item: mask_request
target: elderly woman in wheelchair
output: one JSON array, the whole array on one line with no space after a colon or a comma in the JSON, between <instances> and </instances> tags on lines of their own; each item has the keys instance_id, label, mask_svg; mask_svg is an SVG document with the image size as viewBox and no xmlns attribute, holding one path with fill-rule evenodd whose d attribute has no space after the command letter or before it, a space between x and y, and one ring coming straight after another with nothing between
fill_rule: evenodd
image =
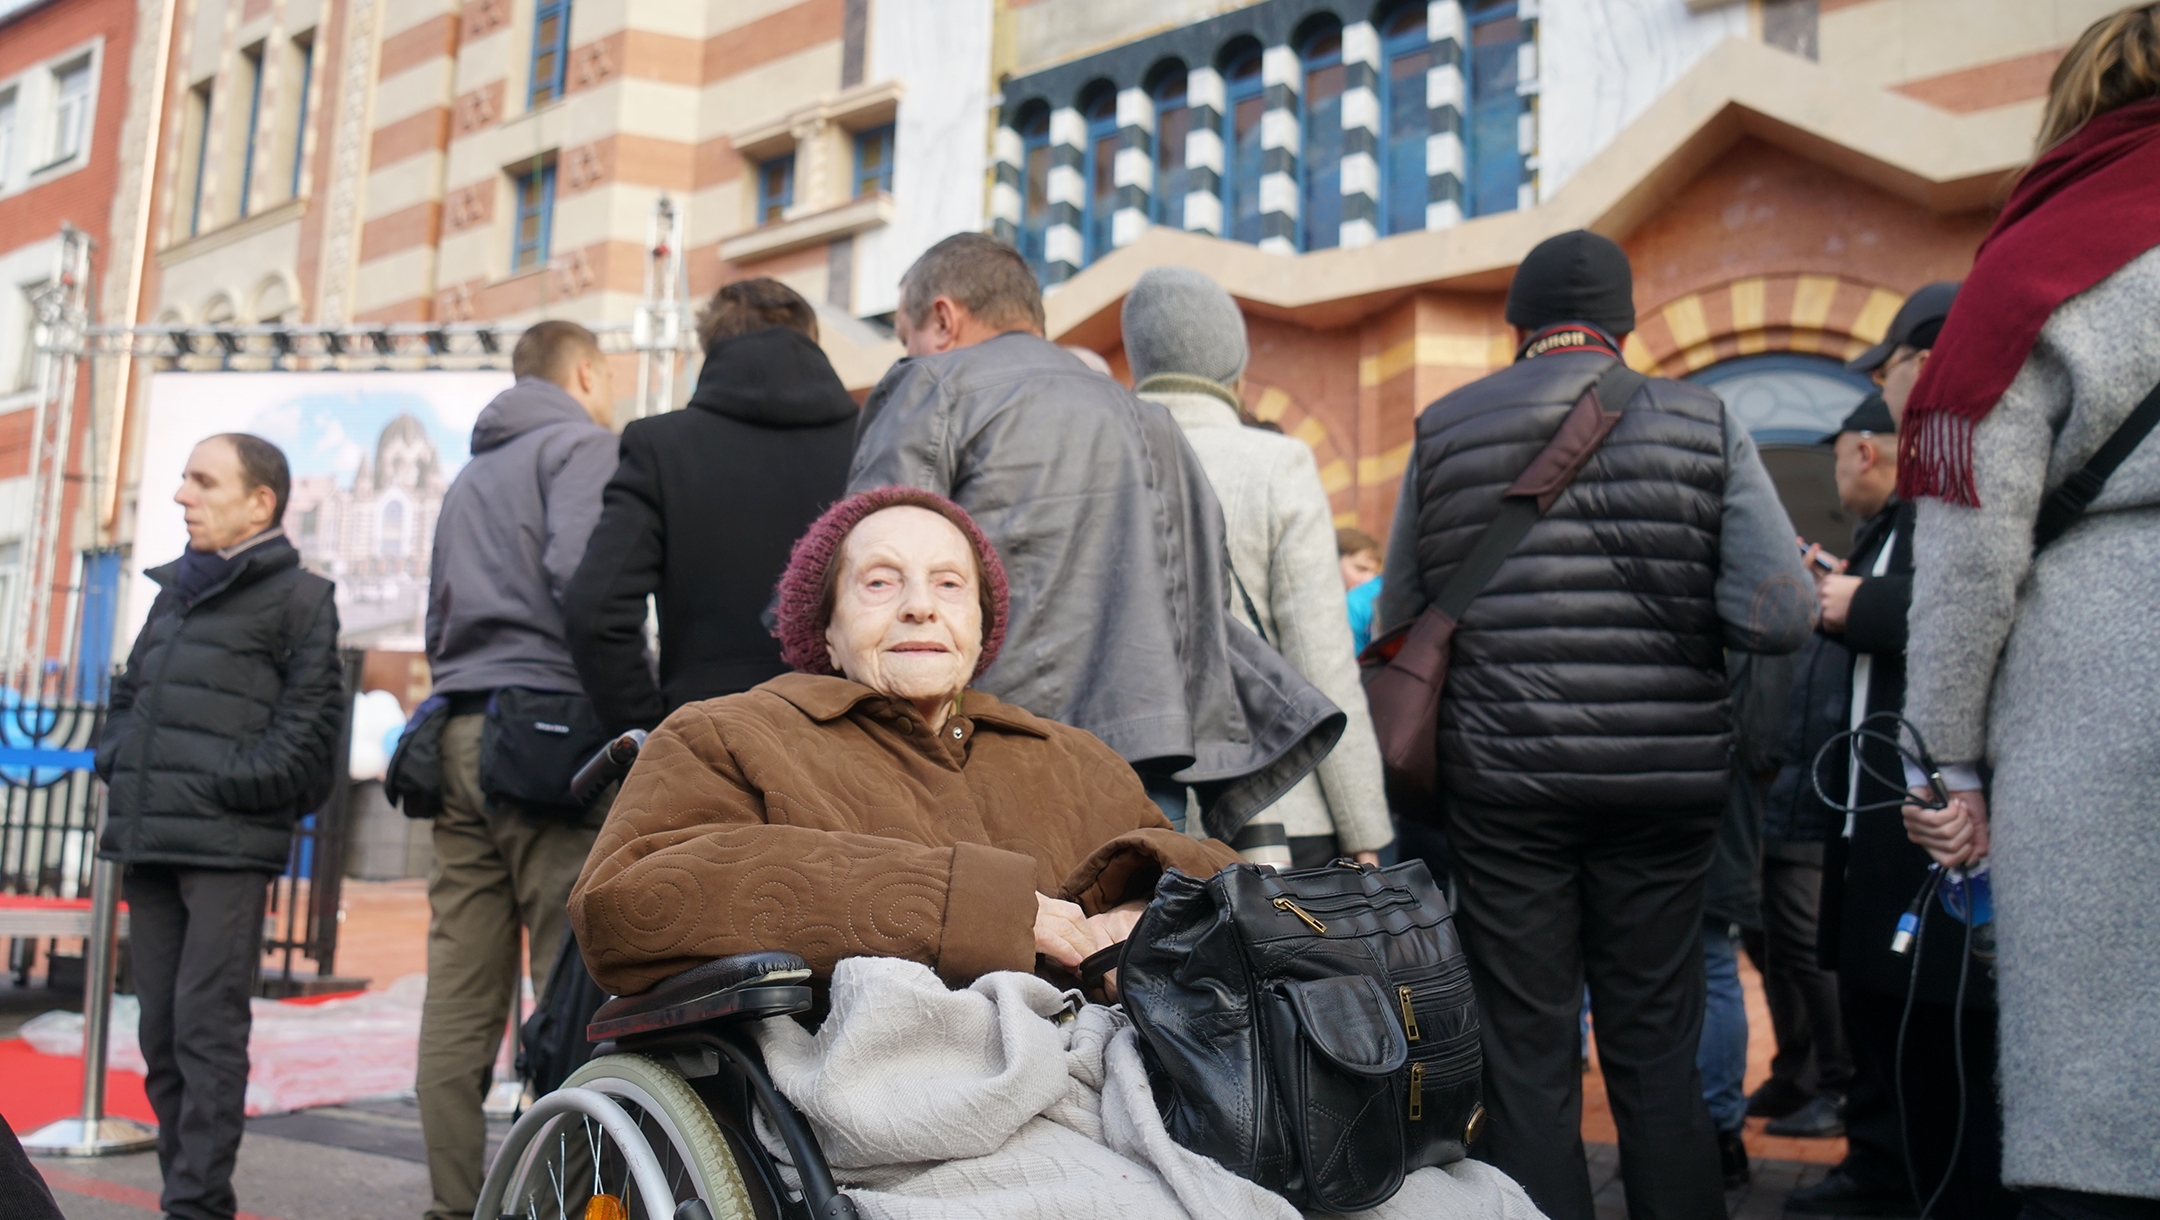
<instances>
[{"instance_id":1,"label":"elderly woman in wheelchair","mask_svg":"<svg viewBox=\"0 0 2160 1220\"><path fill-rule=\"evenodd\" d=\"M650 737L622 788L570 900L570 916L595 981L615 995L589 1029L603 1052L522 1118L499 1155L475 1216L539 1220L853 1215L801 1118L770 1084L747 1021L802 1011L844 957L902 958L930 966L949 987L1047 962L1068 970L1124 939L1166 867L1205 877L1239 859L1229 847L1174 831L1125 762L1094 737L966 688L995 659L1009 610L999 557L964 511L929 492L889 486L834 505L797 544L779 590L778 634L793 672L739 695L681 707ZM785 1141L799 1190L787 1183L751 1128L754 1111Z\"/></svg>"}]
</instances>

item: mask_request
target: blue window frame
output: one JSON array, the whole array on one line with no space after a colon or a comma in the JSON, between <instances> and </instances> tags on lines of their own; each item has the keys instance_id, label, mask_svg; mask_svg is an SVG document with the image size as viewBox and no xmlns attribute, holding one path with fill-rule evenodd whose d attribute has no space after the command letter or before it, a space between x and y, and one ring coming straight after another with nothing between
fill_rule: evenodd
<instances>
[{"instance_id":1,"label":"blue window frame","mask_svg":"<svg viewBox=\"0 0 2160 1220\"><path fill-rule=\"evenodd\" d=\"M1090 263L1112 250L1112 217L1116 209L1115 160L1119 142L1115 89L1103 84L1084 99L1080 108L1086 125L1082 175L1087 185L1083 211L1084 260Z\"/></svg>"},{"instance_id":2,"label":"blue window frame","mask_svg":"<svg viewBox=\"0 0 2160 1220\"><path fill-rule=\"evenodd\" d=\"M209 126L212 115L213 83L206 81L190 89L190 105L195 146L190 208L189 235L201 234L206 194L205 174L209 141Z\"/></svg>"},{"instance_id":3,"label":"blue window frame","mask_svg":"<svg viewBox=\"0 0 2160 1220\"><path fill-rule=\"evenodd\" d=\"M1424 229L1429 192L1427 141L1431 133L1427 100L1427 81L1432 62L1425 5L1408 6L1387 18L1382 27L1381 111L1385 128L1382 139L1380 233L1393 234Z\"/></svg>"},{"instance_id":4,"label":"blue window frame","mask_svg":"<svg viewBox=\"0 0 2160 1220\"><path fill-rule=\"evenodd\" d=\"M559 99L563 93L571 15L571 0L538 0L535 10L527 105L536 106Z\"/></svg>"},{"instance_id":5,"label":"blue window frame","mask_svg":"<svg viewBox=\"0 0 2160 1220\"><path fill-rule=\"evenodd\" d=\"M1182 66L1174 66L1160 73L1150 92L1155 109L1154 157L1155 179L1151 199L1151 221L1173 228L1183 228L1185 196L1189 188L1189 175L1186 163L1186 145L1191 123L1191 112L1187 100L1187 74Z\"/></svg>"},{"instance_id":6,"label":"blue window frame","mask_svg":"<svg viewBox=\"0 0 2160 1220\"><path fill-rule=\"evenodd\" d=\"M782 220L786 211L793 203L793 184L795 157L792 152L759 163L757 173L757 224L764 225Z\"/></svg>"},{"instance_id":7,"label":"blue window frame","mask_svg":"<svg viewBox=\"0 0 2160 1220\"><path fill-rule=\"evenodd\" d=\"M549 258L555 183L555 167L551 162L514 178L515 211L511 268L514 273L542 268Z\"/></svg>"},{"instance_id":8,"label":"blue window frame","mask_svg":"<svg viewBox=\"0 0 2160 1220\"><path fill-rule=\"evenodd\" d=\"M1022 208L1019 226L1019 251L1040 278L1046 268L1045 239L1049 214L1047 183L1050 166L1047 106L1037 103L1022 111L1016 127L1022 142L1020 195Z\"/></svg>"},{"instance_id":9,"label":"blue window frame","mask_svg":"<svg viewBox=\"0 0 2160 1220\"><path fill-rule=\"evenodd\" d=\"M1225 237L1256 244L1261 238L1260 183L1262 168L1261 127L1265 106L1259 46L1252 44L1226 61L1222 69L1225 91L1222 139L1226 163L1222 182Z\"/></svg>"},{"instance_id":10,"label":"blue window frame","mask_svg":"<svg viewBox=\"0 0 2160 1220\"><path fill-rule=\"evenodd\" d=\"M1304 112L1302 145L1299 158L1302 197L1299 218L1300 248L1310 251L1338 246L1342 213L1341 166L1344 143L1340 103L1345 80L1340 27L1332 24L1309 34L1299 50L1304 74L1302 101Z\"/></svg>"},{"instance_id":11,"label":"blue window frame","mask_svg":"<svg viewBox=\"0 0 2160 1220\"><path fill-rule=\"evenodd\" d=\"M289 194L296 199L300 193L306 143L306 132L309 119L314 46L311 38L294 40L293 49L299 57L298 100L292 150Z\"/></svg>"},{"instance_id":12,"label":"blue window frame","mask_svg":"<svg viewBox=\"0 0 2160 1220\"><path fill-rule=\"evenodd\" d=\"M256 166L264 64L262 45L258 45L242 52L242 63L248 74L248 108L242 152L242 163L237 212L240 217L249 215L253 178Z\"/></svg>"},{"instance_id":13,"label":"blue window frame","mask_svg":"<svg viewBox=\"0 0 2160 1220\"><path fill-rule=\"evenodd\" d=\"M854 139L854 166L853 195L858 197L880 191L889 193L892 189L895 145L895 128L891 123L857 133Z\"/></svg>"},{"instance_id":14,"label":"blue window frame","mask_svg":"<svg viewBox=\"0 0 2160 1220\"><path fill-rule=\"evenodd\" d=\"M1522 25L1515 0L1483 0L1470 6L1466 73L1468 94L1466 120L1467 170L1465 213L1473 216L1515 209L1522 178L1519 126L1525 105L1517 93L1519 48L1522 42Z\"/></svg>"}]
</instances>

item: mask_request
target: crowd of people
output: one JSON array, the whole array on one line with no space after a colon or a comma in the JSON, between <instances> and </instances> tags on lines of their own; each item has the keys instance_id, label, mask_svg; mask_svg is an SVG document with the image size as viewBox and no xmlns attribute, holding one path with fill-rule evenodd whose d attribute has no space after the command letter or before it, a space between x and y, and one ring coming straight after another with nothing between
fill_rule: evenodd
<instances>
[{"instance_id":1,"label":"crowd of people","mask_svg":"<svg viewBox=\"0 0 2160 1220\"><path fill-rule=\"evenodd\" d=\"M1651 376L1601 408L1618 418L1508 552L1484 545L1563 422L1602 392L1636 322L1631 266L1618 244L1585 230L1550 237L1522 259L1505 300L1516 360L1423 408L1386 540L1336 527L1310 449L1245 414L1243 314L1207 276L1168 266L1141 275L1121 312L1131 389L1046 338L1041 289L1015 250L975 233L935 244L903 276L894 327L907 354L857 408L820 349L812 306L771 279L723 286L699 319L706 360L686 408L613 431L610 364L591 332L567 320L532 326L511 353L516 383L483 409L436 528L426 640L435 693L411 717L399 764L434 826L426 993L417 1084L436 1220L472 1215L487 1155L482 1107L521 973L544 991L560 962L625 995L707 960L758 948L800 953L820 978L852 955L911 958L957 987L996 970L1068 972L1128 935L1163 871L1424 859L1447 884L1482 1015L1486 1125L1474 1148L1556 1220L1594 1214L1581 1129L1586 1012L1611 1101L1631 1216L1711 1218L1748 1171L1744 1117L1797 1137L1846 1136L1847 1159L1787 1207L1811 1215L2160 1217L2160 979L2151 966L2160 826L2154 819L2160 448L2136 442L2160 407L2160 6L2099 21L2057 68L2037 150L1965 280L1917 290L1857 368L1881 385L1826 439L1853 540L1799 539L1746 428L1709 388ZM286 864L291 824L322 797L344 713L330 582L304 571L280 524L291 482L282 453L235 433L198 444L179 495L190 533L119 679L97 763L112 795L100 851L123 865L167 1214L230 1220L265 883ZM1391 785L1358 669L1370 643L1432 614L1456 619L1436 742L1440 796ZM1778 1046L1769 1081L1746 1096L1740 952L1759 965ZM567 776L603 740L633 727L652 734L621 786L581 803Z\"/></svg>"}]
</instances>

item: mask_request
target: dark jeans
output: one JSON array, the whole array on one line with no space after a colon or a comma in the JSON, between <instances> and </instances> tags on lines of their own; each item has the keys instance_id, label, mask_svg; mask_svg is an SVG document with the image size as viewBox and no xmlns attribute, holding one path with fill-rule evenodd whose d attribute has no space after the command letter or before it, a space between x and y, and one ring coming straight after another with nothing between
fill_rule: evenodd
<instances>
[{"instance_id":1,"label":"dark jeans","mask_svg":"<svg viewBox=\"0 0 2160 1220\"><path fill-rule=\"evenodd\" d=\"M1853 1071L1851 1053L1846 1044L1835 973L1822 969L1818 949L1818 923L1822 884L1821 844L1801 844L1766 839L1762 867L1764 931L1746 936L1749 953L1761 974L1776 1045L1770 1077L1808 1093L1843 1097L1850 1088ZM1813 863L1797 858L1809 846L1815 849Z\"/></svg>"},{"instance_id":2,"label":"dark jeans","mask_svg":"<svg viewBox=\"0 0 2160 1220\"><path fill-rule=\"evenodd\" d=\"M1705 918L1702 930L1702 947L1706 980L1705 1018L1696 1061L1702 1078L1704 1099L1718 1131L1740 1132L1744 1124L1746 1103L1743 1087L1748 1055L1748 1030L1744 993L1738 972L1737 939L1728 921Z\"/></svg>"},{"instance_id":3,"label":"dark jeans","mask_svg":"<svg viewBox=\"0 0 2160 1220\"><path fill-rule=\"evenodd\" d=\"M2020 1192L2024 1202L2020 1220L2160 1220L2160 1200L2099 1194L2050 1188L2033 1188Z\"/></svg>"},{"instance_id":4,"label":"dark jeans","mask_svg":"<svg viewBox=\"0 0 2160 1220\"><path fill-rule=\"evenodd\" d=\"M1914 1003L1904 1042L1902 1123L1896 1084L1898 1031L1905 1001L1847 986L1843 994L1848 1036L1857 1070L1844 1112L1849 1144L1843 1171L1866 1186L1902 1194L1916 1182L1921 1206L1943 1182L1959 1127L1959 1086L1951 1006L1923 1001ZM2019 1214L2019 1201L2000 1182L2001 1130L1996 1080L1996 1013L1990 1009L1968 1008L1963 1015L1965 1112L1963 1141L1956 1168L1931 1214L1963 1220L2011 1220ZM1908 1178L1905 1146L1909 1139L1912 1164Z\"/></svg>"},{"instance_id":5,"label":"dark jeans","mask_svg":"<svg viewBox=\"0 0 2160 1220\"><path fill-rule=\"evenodd\" d=\"M1603 810L1551 811L1481 807L1455 802L1446 824L1456 888L1457 916L1481 1010L1488 1129L1475 1153L1516 1179L1551 1220L1593 1220L1592 1191L1580 1132L1582 1099L1578 1024L1585 977L1592 997L1597 1045L1616 1123L1628 1210L1634 1220L1721 1220L1726 1215L1718 1150L1695 1062L1706 1000L1701 932L1704 883L1722 810L1670 813Z\"/></svg>"},{"instance_id":6,"label":"dark jeans","mask_svg":"<svg viewBox=\"0 0 2160 1220\"><path fill-rule=\"evenodd\" d=\"M259 963L268 873L132 864L124 874L133 976L140 1008L138 1036L147 1067L145 1091L159 1124L157 1151L164 1183L162 1205L167 1215L185 1220L232 1220L237 1206L230 1180L243 1130L251 996Z\"/></svg>"}]
</instances>

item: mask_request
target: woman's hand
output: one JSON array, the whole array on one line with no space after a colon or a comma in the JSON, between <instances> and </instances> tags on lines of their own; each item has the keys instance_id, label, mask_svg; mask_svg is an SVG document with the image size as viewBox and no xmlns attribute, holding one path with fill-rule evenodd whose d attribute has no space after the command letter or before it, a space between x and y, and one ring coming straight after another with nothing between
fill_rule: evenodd
<instances>
[{"instance_id":1,"label":"woman's hand","mask_svg":"<svg viewBox=\"0 0 2160 1220\"><path fill-rule=\"evenodd\" d=\"M1147 904L1144 900L1132 900L1089 918L1086 922L1096 938L1095 947L1098 951L1123 942L1128 938Z\"/></svg>"},{"instance_id":2,"label":"woman's hand","mask_svg":"<svg viewBox=\"0 0 2160 1220\"><path fill-rule=\"evenodd\" d=\"M1037 893L1038 907L1034 927L1035 948L1038 952L1069 969L1077 969L1081 962L1099 947L1095 928L1079 905Z\"/></svg>"},{"instance_id":3,"label":"woman's hand","mask_svg":"<svg viewBox=\"0 0 2160 1220\"><path fill-rule=\"evenodd\" d=\"M1359 864L1377 867L1381 865L1380 854L1376 851L1358 851L1352 856Z\"/></svg>"},{"instance_id":4,"label":"woman's hand","mask_svg":"<svg viewBox=\"0 0 2160 1220\"><path fill-rule=\"evenodd\" d=\"M1976 862L1988 854L1990 843L1987 802L1983 791L1950 791L1948 805L1942 809L1929 809L1917 804L1904 805L1902 812L1909 839L1922 847L1939 863L1946 867L1955 867ZM1926 800L1932 795L1926 788L1913 788L1913 795Z\"/></svg>"},{"instance_id":5,"label":"woman's hand","mask_svg":"<svg viewBox=\"0 0 2160 1220\"><path fill-rule=\"evenodd\" d=\"M1821 626L1827 632L1842 633L1848 625L1850 608L1858 588L1862 582L1860 578L1842 574L1820 576L1817 583Z\"/></svg>"}]
</instances>

